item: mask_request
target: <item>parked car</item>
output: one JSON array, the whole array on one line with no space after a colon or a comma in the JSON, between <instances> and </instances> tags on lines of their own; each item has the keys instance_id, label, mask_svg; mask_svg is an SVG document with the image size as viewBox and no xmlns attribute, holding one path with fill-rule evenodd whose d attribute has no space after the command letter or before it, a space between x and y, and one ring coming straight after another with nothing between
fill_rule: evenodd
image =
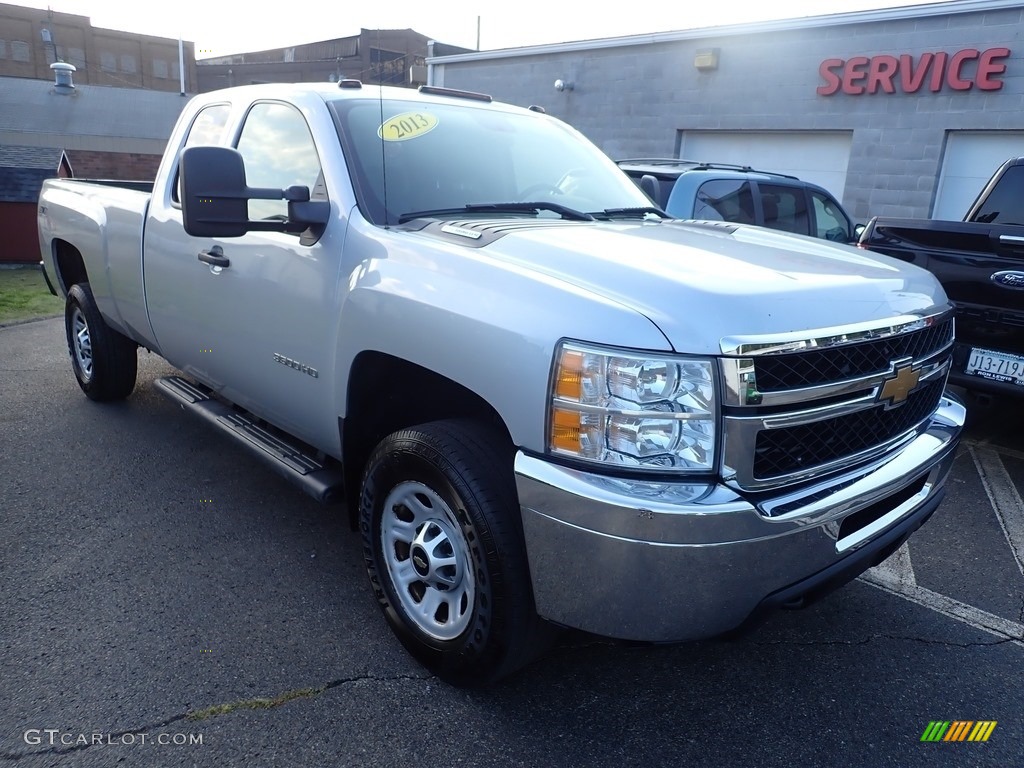
<instances>
[{"instance_id":1,"label":"parked car","mask_svg":"<svg viewBox=\"0 0 1024 768\"><path fill-rule=\"evenodd\" d=\"M619 160L618 166L639 184L654 203L676 218L726 221L763 226L773 229L845 243L855 243L858 232L851 218L831 193L819 186L790 175L756 170L747 166L689 161L680 159L648 158Z\"/></svg>"},{"instance_id":2,"label":"parked car","mask_svg":"<svg viewBox=\"0 0 1024 768\"><path fill-rule=\"evenodd\" d=\"M125 399L135 386L138 346L154 351L185 373L160 379L155 388L319 500L346 500L374 597L399 640L427 667L454 684L481 685L511 672L541 653L557 624L626 640L669 642L708 637L749 625L774 606L800 607L892 554L939 506L964 420L964 408L944 391L953 332L950 305L933 275L917 267L843 246L738 225L659 218L646 198L598 148L569 126L543 113L492 102L489 96L438 88L385 88L345 82L247 86L197 95L182 112L150 190L64 179L44 182L38 217L45 272L66 299L66 335L72 369L84 394L97 402ZM130 411L116 412L129 433Z\"/></svg>"},{"instance_id":3,"label":"parked car","mask_svg":"<svg viewBox=\"0 0 1024 768\"><path fill-rule=\"evenodd\" d=\"M860 247L912 262L935 273L956 307L956 342L950 381L973 391L1024 396L1024 156L1007 160L993 175L961 221L924 220L877 217L870 221L860 240Z\"/></svg>"}]
</instances>

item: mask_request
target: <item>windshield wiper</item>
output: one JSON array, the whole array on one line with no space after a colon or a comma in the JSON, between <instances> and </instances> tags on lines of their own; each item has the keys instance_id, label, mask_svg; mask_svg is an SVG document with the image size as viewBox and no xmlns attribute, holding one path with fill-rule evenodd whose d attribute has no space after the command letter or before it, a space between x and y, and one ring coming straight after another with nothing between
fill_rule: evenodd
<instances>
[{"instance_id":1,"label":"windshield wiper","mask_svg":"<svg viewBox=\"0 0 1024 768\"><path fill-rule=\"evenodd\" d=\"M461 214L494 213L537 213L541 210L551 211L560 215L565 219L580 221L595 221L595 216L553 202L541 201L534 202L522 202L471 204L458 208L451 208L417 211L404 213L400 215L398 223L402 224L417 218L432 218L456 216Z\"/></svg>"},{"instance_id":2,"label":"windshield wiper","mask_svg":"<svg viewBox=\"0 0 1024 768\"><path fill-rule=\"evenodd\" d=\"M596 218L604 219L621 218L642 218L649 214L657 215L661 218L666 219L672 218L666 212L659 208L651 206L643 207L608 208L598 212L590 212L590 214Z\"/></svg>"}]
</instances>

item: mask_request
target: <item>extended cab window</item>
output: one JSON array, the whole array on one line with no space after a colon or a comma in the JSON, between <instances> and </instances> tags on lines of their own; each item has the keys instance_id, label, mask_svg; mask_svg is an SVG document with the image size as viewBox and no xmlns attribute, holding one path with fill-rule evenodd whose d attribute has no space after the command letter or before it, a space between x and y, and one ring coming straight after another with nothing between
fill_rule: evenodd
<instances>
[{"instance_id":1,"label":"extended cab window","mask_svg":"<svg viewBox=\"0 0 1024 768\"><path fill-rule=\"evenodd\" d=\"M749 182L737 179L722 179L705 182L698 190L694 207L693 218L705 220L721 220L738 223L755 224L753 196Z\"/></svg>"},{"instance_id":2,"label":"extended cab window","mask_svg":"<svg viewBox=\"0 0 1024 768\"><path fill-rule=\"evenodd\" d=\"M184 147L207 145L216 145L221 143L230 113L230 104L216 104L204 108L196 115L188 132ZM172 199L174 203L180 203L180 181L175 172L175 182L172 189Z\"/></svg>"},{"instance_id":3,"label":"extended cab window","mask_svg":"<svg viewBox=\"0 0 1024 768\"><path fill-rule=\"evenodd\" d=\"M237 146L243 157L247 184L251 187L283 189L293 186L306 186L312 192L316 186L321 172L321 166L311 133L302 115L293 107L280 102L255 103L246 117ZM249 220L287 219L287 203L282 200L252 200L248 202Z\"/></svg>"},{"instance_id":4,"label":"extended cab window","mask_svg":"<svg viewBox=\"0 0 1024 768\"><path fill-rule=\"evenodd\" d=\"M221 143L230 112L230 105L223 104L209 106L201 110L197 115L191 126L185 143L185 147L201 145L215 145Z\"/></svg>"},{"instance_id":5,"label":"extended cab window","mask_svg":"<svg viewBox=\"0 0 1024 768\"><path fill-rule=\"evenodd\" d=\"M759 183L764 219L764 227L805 235L810 233L806 198L803 188L792 187Z\"/></svg>"}]
</instances>

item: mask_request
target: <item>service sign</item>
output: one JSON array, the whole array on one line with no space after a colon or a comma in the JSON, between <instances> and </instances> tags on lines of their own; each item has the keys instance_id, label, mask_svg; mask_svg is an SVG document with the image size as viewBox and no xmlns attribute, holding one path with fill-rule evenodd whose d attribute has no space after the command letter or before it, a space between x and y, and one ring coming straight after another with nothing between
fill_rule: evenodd
<instances>
[{"instance_id":1,"label":"service sign","mask_svg":"<svg viewBox=\"0 0 1024 768\"><path fill-rule=\"evenodd\" d=\"M932 92L948 89L955 91L968 91L975 88L984 91L997 91L1003 87L1002 75L1006 72L1006 61L1011 51L1003 46L980 51L974 48L962 49L951 54L947 52L927 52L920 54L858 56L847 59L831 58L820 62L819 73L824 83L817 88L818 95L830 96L840 92L850 95L885 93L916 93L925 88Z\"/></svg>"}]
</instances>

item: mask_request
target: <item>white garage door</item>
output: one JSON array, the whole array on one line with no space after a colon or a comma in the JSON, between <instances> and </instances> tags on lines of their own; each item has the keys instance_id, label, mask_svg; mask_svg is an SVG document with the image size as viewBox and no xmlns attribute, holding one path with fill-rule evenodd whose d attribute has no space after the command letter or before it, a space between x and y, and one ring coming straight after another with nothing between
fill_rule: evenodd
<instances>
[{"instance_id":1,"label":"white garage door","mask_svg":"<svg viewBox=\"0 0 1024 768\"><path fill-rule=\"evenodd\" d=\"M957 131L948 133L932 217L938 219L961 220L990 177L1003 162L1011 157L1024 156L1024 132L963 132Z\"/></svg>"},{"instance_id":2,"label":"white garage door","mask_svg":"<svg viewBox=\"0 0 1024 768\"><path fill-rule=\"evenodd\" d=\"M682 131L681 137L680 157L690 160L747 165L760 170L789 174L824 187L842 202L852 139L852 132L834 131L827 132L807 131L781 132L719 131Z\"/></svg>"}]
</instances>

